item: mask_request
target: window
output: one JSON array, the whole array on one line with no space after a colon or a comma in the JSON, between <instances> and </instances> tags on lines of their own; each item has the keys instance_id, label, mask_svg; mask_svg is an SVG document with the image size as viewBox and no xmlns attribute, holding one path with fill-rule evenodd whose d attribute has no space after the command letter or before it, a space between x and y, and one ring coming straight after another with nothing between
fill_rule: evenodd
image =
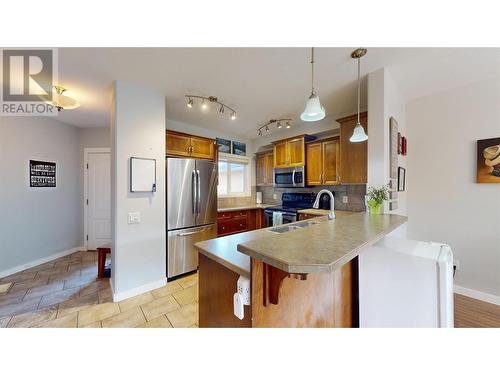
<instances>
[{"instance_id":1,"label":"window","mask_svg":"<svg viewBox=\"0 0 500 375\"><path fill-rule=\"evenodd\" d=\"M218 172L218 188L217 192L219 197L244 196L250 195L250 176L249 159L245 157L219 153Z\"/></svg>"}]
</instances>

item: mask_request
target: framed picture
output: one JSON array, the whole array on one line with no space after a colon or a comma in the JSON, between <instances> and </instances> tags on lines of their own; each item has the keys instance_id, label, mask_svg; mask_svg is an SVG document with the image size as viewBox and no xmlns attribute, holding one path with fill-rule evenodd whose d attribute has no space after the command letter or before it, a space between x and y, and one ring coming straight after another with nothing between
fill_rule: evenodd
<instances>
[{"instance_id":1,"label":"framed picture","mask_svg":"<svg viewBox=\"0 0 500 375\"><path fill-rule=\"evenodd\" d=\"M154 159L131 157L130 160L130 192L156 192L156 160Z\"/></svg>"},{"instance_id":2,"label":"framed picture","mask_svg":"<svg viewBox=\"0 0 500 375\"><path fill-rule=\"evenodd\" d=\"M246 156L246 144L241 142L233 141L232 144L232 152L234 155L245 156Z\"/></svg>"},{"instance_id":3,"label":"framed picture","mask_svg":"<svg viewBox=\"0 0 500 375\"><path fill-rule=\"evenodd\" d=\"M405 191L405 176L406 172L405 168L401 167L398 167L398 191Z\"/></svg>"},{"instance_id":4,"label":"framed picture","mask_svg":"<svg viewBox=\"0 0 500 375\"><path fill-rule=\"evenodd\" d=\"M56 162L39 161L35 160L29 160L30 178L30 187L56 187Z\"/></svg>"},{"instance_id":5,"label":"framed picture","mask_svg":"<svg viewBox=\"0 0 500 375\"><path fill-rule=\"evenodd\" d=\"M398 209L398 202L397 200L395 201L390 201L389 204L389 210L393 211L394 210Z\"/></svg>"},{"instance_id":6,"label":"framed picture","mask_svg":"<svg viewBox=\"0 0 500 375\"><path fill-rule=\"evenodd\" d=\"M392 191L397 191L397 179L390 179L389 184L389 190Z\"/></svg>"},{"instance_id":7,"label":"framed picture","mask_svg":"<svg viewBox=\"0 0 500 375\"><path fill-rule=\"evenodd\" d=\"M401 154L402 154L402 138L404 137L402 137L400 132L398 132L398 152L396 153Z\"/></svg>"},{"instance_id":8,"label":"framed picture","mask_svg":"<svg viewBox=\"0 0 500 375\"><path fill-rule=\"evenodd\" d=\"M390 119L390 178L398 178L398 148L398 123L392 116Z\"/></svg>"},{"instance_id":9,"label":"framed picture","mask_svg":"<svg viewBox=\"0 0 500 375\"><path fill-rule=\"evenodd\" d=\"M407 154L407 139L406 137L402 137L402 149L401 154L404 156L408 155Z\"/></svg>"},{"instance_id":10,"label":"framed picture","mask_svg":"<svg viewBox=\"0 0 500 375\"><path fill-rule=\"evenodd\" d=\"M220 138L216 138L217 143L218 147L218 152L221 153L231 153L231 141L229 140L224 139Z\"/></svg>"},{"instance_id":11,"label":"framed picture","mask_svg":"<svg viewBox=\"0 0 500 375\"><path fill-rule=\"evenodd\" d=\"M476 183L500 183L500 138L490 138L490 139L477 140L477 162Z\"/></svg>"},{"instance_id":12,"label":"framed picture","mask_svg":"<svg viewBox=\"0 0 500 375\"><path fill-rule=\"evenodd\" d=\"M389 191L389 199L392 200L397 200L398 198L398 192L396 191Z\"/></svg>"}]
</instances>

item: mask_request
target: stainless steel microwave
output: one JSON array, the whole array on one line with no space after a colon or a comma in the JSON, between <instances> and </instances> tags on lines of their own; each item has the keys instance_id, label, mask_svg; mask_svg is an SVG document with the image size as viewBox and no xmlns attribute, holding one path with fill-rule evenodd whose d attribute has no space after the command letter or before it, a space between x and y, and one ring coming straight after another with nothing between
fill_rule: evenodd
<instances>
[{"instance_id":1,"label":"stainless steel microwave","mask_svg":"<svg viewBox=\"0 0 500 375\"><path fill-rule=\"evenodd\" d=\"M300 167L284 168L275 168L273 171L273 186L276 187L290 188L291 187L305 187L305 166Z\"/></svg>"}]
</instances>

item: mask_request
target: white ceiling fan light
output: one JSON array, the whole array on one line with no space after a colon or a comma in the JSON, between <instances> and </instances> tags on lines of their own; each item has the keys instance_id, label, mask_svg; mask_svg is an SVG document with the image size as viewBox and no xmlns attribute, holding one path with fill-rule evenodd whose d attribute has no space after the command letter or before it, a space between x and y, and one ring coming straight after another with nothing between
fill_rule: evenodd
<instances>
[{"instance_id":1,"label":"white ceiling fan light","mask_svg":"<svg viewBox=\"0 0 500 375\"><path fill-rule=\"evenodd\" d=\"M367 53L367 49L359 48L351 53L351 57L358 60L358 81L357 104L357 124L354 129L353 134L350 138L350 142L354 142L352 143L367 141L368 137L363 127L360 122L360 61L363 56Z\"/></svg>"},{"instance_id":2,"label":"white ceiling fan light","mask_svg":"<svg viewBox=\"0 0 500 375\"><path fill-rule=\"evenodd\" d=\"M311 94L306 104L305 110L303 112L300 117L302 121L311 122L322 120L326 114L324 108L321 106L319 96L315 91L314 86L314 46L311 49Z\"/></svg>"},{"instance_id":3,"label":"white ceiling fan light","mask_svg":"<svg viewBox=\"0 0 500 375\"><path fill-rule=\"evenodd\" d=\"M68 110L73 109L80 107L80 103L74 99L64 94L67 89L61 86L53 86L54 91L52 100L46 101L46 103L52 105L57 108L59 113L62 109Z\"/></svg>"}]
</instances>

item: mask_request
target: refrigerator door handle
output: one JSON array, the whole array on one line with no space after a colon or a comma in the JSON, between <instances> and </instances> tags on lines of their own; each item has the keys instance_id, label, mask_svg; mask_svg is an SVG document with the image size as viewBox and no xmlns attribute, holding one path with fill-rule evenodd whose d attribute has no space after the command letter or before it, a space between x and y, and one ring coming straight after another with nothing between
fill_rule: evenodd
<instances>
[{"instance_id":1,"label":"refrigerator door handle","mask_svg":"<svg viewBox=\"0 0 500 375\"><path fill-rule=\"evenodd\" d=\"M200 171L198 170L196 170L197 182L197 213L198 215L201 211L201 186L200 175Z\"/></svg>"},{"instance_id":2,"label":"refrigerator door handle","mask_svg":"<svg viewBox=\"0 0 500 375\"><path fill-rule=\"evenodd\" d=\"M182 237L196 234L204 232L207 229L200 229L202 230L188 232L180 233L177 234L177 236Z\"/></svg>"},{"instance_id":3,"label":"refrigerator door handle","mask_svg":"<svg viewBox=\"0 0 500 375\"><path fill-rule=\"evenodd\" d=\"M197 183L196 172L194 169L192 172L192 213L195 214L196 214L197 206Z\"/></svg>"}]
</instances>

